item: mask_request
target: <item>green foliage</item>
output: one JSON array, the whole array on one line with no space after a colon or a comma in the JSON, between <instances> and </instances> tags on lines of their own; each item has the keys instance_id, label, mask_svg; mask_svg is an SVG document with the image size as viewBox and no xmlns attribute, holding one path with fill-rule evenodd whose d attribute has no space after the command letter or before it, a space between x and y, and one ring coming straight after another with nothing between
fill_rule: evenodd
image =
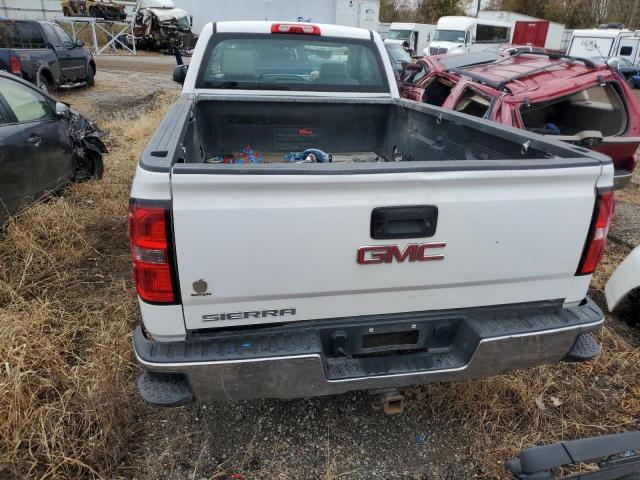
<instances>
[{"instance_id":1,"label":"green foliage","mask_svg":"<svg viewBox=\"0 0 640 480\"><path fill-rule=\"evenodd\" d=\"M465 7L469 0L380 0L380 21L385 22L402 21L433 24L437 23L438 17L450 15L465 15Z\"/></svg>"},{"instance_id":2,"label":"green foliage","mask_svg":"<svg viewBox=\"0 0 640 480\"><path fill-rule=\"evenodd\" d=\"M623 23L630 28L640 28L640 0L492 0L483 8L491 10L501 10L512 11L564 24L569 28L590 28L602 23ZM404 21L435 24L440 16L453 15L465 15L466 7L471 4L475 5L476 0L381 0L380 7L380 22Z\"/></svg>"},{"instance_id":3,"label":"green foliage","mask_svg":"<svg viewBox=\"0 0 640 480\"><path fill-rule=\"evenodd\" d=\"M491 0L488 9L513 11L565 24L567 28L591 28L603 23L624 23L626 27L635 28L640 27L640 0Z\"/></svg>"}]
</instances>

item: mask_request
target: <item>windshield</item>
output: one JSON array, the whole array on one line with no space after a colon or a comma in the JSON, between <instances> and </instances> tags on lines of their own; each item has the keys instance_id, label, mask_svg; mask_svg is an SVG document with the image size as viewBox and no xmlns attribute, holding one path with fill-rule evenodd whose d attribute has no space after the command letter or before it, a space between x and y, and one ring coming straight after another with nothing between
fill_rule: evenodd
<instances>
[{"instance_id":1,"label":"windshield","mask_svg":"<svg viewBox=\"0 0 640 480\"><path fill-rule=\"evenodd\" d=\"M191 26L190 24L190 20L188 16L184 16L179 18L175 19L175 21L178 27L182 29L189 30L190 30Z\"/></svg>"},{"instance_id":2,"label":"windshield","mask_svg":"<svg viewBox=\"0 0 640 480\"><path fill-rule=\"evenodd\" d=\"M395 44L396 45L388 45L387 43L386 47L390 57L393 62L410 62L412 61L411 57L407 51L399 45Z\"/></svg>"},{"instance_id":3,"label":"windshield","mask_svg":"<svg viewBox=\"0 0 640 480\"><path fill-rule=\"evenodd\" d=\"M465 31L451 30L436 30L431 40L437 41L458 42L464 42L465 35Z\"/></svg>"},{"instance_id":4,"label":"windshield","mask_svg":"<svg viewBox=\"0 0 640 480\"><path fill-rule=\"evenodd\" d=\"M411 35L411 30L390 30L387 38L397 40L409 40Z\"/></svg>"},{"instance_id":5,"label":"windshield","mask_svg":"<svg viewBox=\"0 0 640 480\"><path fill-rule=\"evenodd\" d=\"M364 40L332 38L328 39L317 36L305 35L218 34L212 37L204 56L198 77L197 88L255 89L270 90L377 92L388 92L389 88L383 72L381 60L374 50L374 43Z\"/></svg>"}]
</instances>

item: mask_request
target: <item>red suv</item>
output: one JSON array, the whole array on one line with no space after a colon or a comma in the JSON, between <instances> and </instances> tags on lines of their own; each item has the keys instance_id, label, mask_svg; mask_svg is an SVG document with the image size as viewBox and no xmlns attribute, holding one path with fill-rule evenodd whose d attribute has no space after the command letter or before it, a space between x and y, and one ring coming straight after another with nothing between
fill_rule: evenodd
<instances>
[{"instance_id":1,"label":"red suv","mask_svg":"<svg viewBox=\"0 0 640 480\"><path fill-rule=\"evenodd\" d=\"M501 52L488 51L459 55L443 55L424 58L417 63L406 66L401 74L400 91L402 97L484 118L507 125L545 135L593 149L612 157L616 171L616 187L621 188L628 183L637 163L636 151L640 145L640 105L622 76L605 64L600 65L591 60L545 52L514 49Z\"/></svg>"}]
</instances>

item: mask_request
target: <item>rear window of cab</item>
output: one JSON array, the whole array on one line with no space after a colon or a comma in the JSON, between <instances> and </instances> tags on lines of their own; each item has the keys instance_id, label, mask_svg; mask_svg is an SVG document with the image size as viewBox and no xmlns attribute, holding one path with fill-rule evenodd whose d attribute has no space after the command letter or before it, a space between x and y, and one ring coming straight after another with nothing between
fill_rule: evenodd
<instances>
[{"instance_id":1,"label":"rear window of cab","mask_svg":"<svg viewBox=\"0 0 640 480\"><path fill-rule=\"evenodd\" d=\"M33 22L9 21L0 21L0 48L21 49L43 49L47 47L46 42L37 23Z\"/></svg>"},{"instance_id":2,"label":"rear window of cab","mask_svg":"<svg viewBox=\"0 0 640 480\"><path fill-rule=\"evenodd\" d=\"M369 40L363 40L299 34L234 34L227 33L213 35L206 50L196 82L196 88L266 90L320 91L339 92L371 92L388 93L389 89L382 61L374 43Z\"/></svg>"}]
</instances>

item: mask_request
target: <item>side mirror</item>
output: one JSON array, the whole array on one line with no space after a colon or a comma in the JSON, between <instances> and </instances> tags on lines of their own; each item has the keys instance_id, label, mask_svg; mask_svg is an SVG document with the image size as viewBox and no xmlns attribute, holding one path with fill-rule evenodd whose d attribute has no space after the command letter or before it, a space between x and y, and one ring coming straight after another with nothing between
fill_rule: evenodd
<instances>
[{"instance_id":1,"label":"side mirror","mask_svg":"<svg viewBox=\"0 0 640 480\"><path fill-rule=\"evenodd\" d=\"M71 112L70 108L67 104L60 102L56 102L55 109L55 113L58 118L66 119L70 117L71 116Z\"/></svg>"},{"instance_id":2,"label":"side mirror","mask_svg":"<svg viewBox=\"0 0 640 480\"><path fill-rule=\"evenodd\" d=\"M77 47L79 48L84 46L86 44L80 38L76 38L76 39L74 43L75 47Z\"/></svg>"},{"instance_id":3,"label":"side mirror","mask_svg":"<svg viewBox=\"0 0 640 480\"><path fill-rule=\"evenodd\" d=\"M412 75L417 72L421 70L421 66L414 63L405 63L407 64L403 65L401 70L399 76L400 81L404 82Z\"/></svg>"},{"instance_id":4,"label":"side mirror","mask_svg":"<svg viewBox=\"0 0 640 480\"><path fill-rule=\"evenodd\" d=\"M183 84L187 75L188 65L179 65L175 67L173 74L173 81L180 84Z\"/></svg>"}]
</instances>

